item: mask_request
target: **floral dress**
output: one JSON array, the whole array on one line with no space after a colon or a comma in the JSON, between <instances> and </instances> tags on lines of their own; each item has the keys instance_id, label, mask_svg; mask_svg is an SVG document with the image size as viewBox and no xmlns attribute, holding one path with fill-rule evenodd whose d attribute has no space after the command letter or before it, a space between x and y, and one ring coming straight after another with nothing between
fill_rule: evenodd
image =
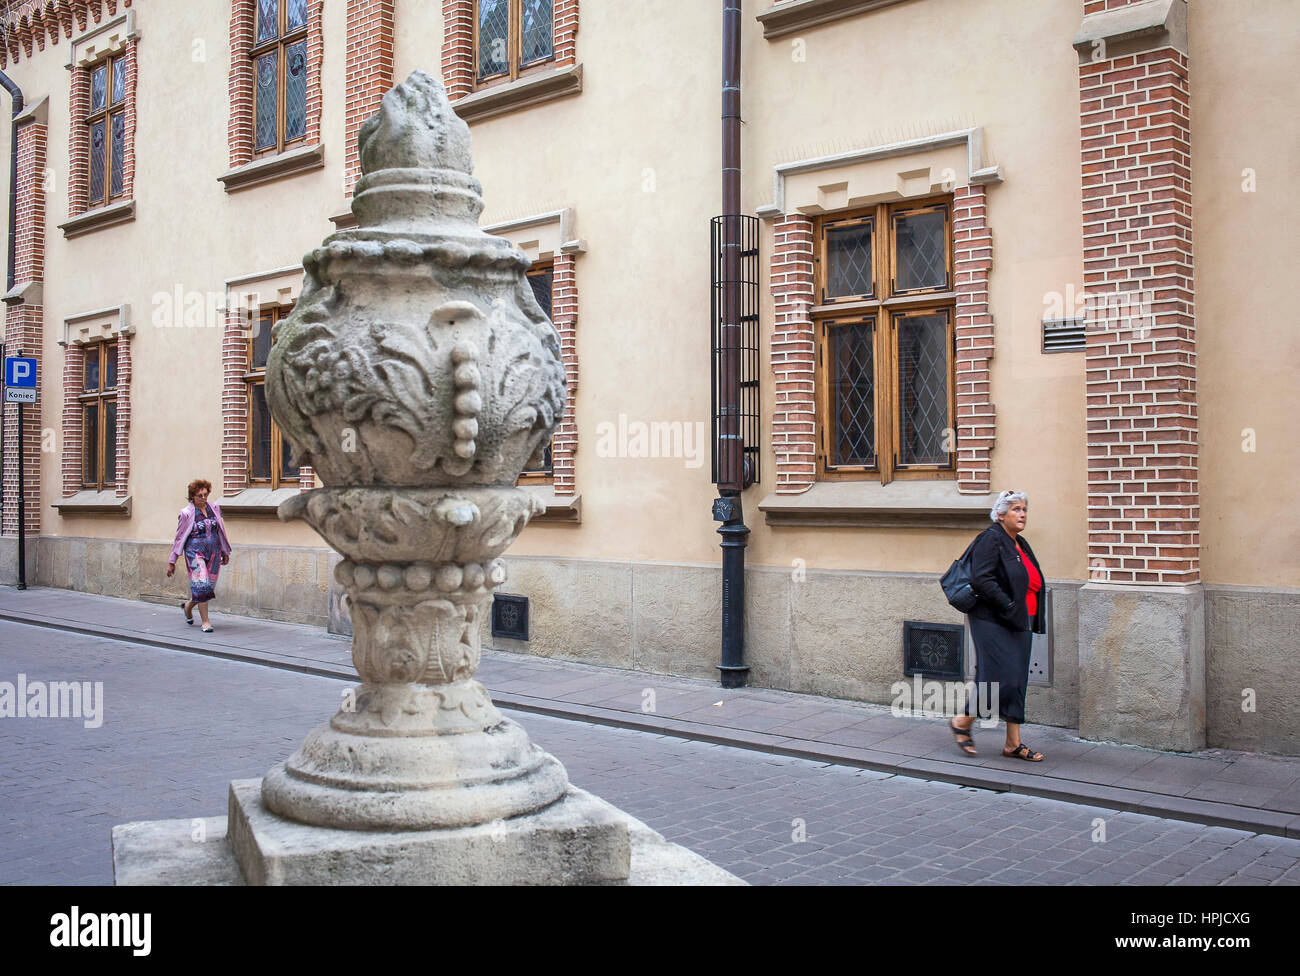
<instances>
[{"instance_id":1,"label":"floral dress","mask_svg":"<svg viewBox=\"0 0 1300 976\"><path fill-rule=\"evenodd\" d=\"M184 553L188 569L191 598L196 603L204 603L215 597L215 586L220 569L221 531L214 512L209 508L202 514L196 509L194 526L184 544Z\"/></svg>"}]
</instances>

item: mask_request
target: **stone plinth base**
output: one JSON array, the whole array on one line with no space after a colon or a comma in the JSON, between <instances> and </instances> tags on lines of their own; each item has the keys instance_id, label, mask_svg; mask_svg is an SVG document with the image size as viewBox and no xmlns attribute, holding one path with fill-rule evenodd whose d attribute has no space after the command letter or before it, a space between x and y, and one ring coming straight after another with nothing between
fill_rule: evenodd
<instances>
[{"instance_id":1,"label":"stone plinth base","mask_svg":"<svg viewBox=\"0 0 1300 976\"><path fill-rule=\"evenodd\" d=\"M359 832L308 827L283 820L261 807L260 779L232 782L229 817L130 823L113 828L112 837L115 884L123 886L162 885L318 884L323 885L425 884L450 885L468 884L743 885L741 880L685 848L670 843L642 823L588 793L571 787L565 798L537 815L472 828L415 832Z\"/></svg>"},{"instance_id":2,"label":"stone plinth base","mask_svg":"<svg viewBox=\"0 0 1300 976\"><path fill-rule=\"evenodd\" d=\"M1079 731L1084 738L1111 740L1171 751L1196 751L1206 746L1206 681L1205 600L1202 586L1157 587L1088 583L1079 592Z\"/></svg>"}]
</instances>

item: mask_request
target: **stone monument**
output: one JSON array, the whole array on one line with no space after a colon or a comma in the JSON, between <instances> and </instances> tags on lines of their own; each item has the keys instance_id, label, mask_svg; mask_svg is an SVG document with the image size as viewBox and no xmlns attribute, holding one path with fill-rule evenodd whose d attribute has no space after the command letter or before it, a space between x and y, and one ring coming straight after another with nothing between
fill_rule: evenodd
<instances>
[{"instance_id":1,"label":"stone monument","mask_svg":"<svg viewBox=\"0 0 1300 976\"><path fill-rule=\"evenodd\" d=\"M662 838L608 804L570 785L562 765L531 742L521 726L501 715L474 676L480 657L480 625L506 572L499 558L524 528L538 503L515 483L526 460L551 437L565 406L565 378L557 334L526 282L527 258L512 243L480 231L481 187L471 174L470 135L436 79L418 71L387 93L358 136L362 172L353 197L357 228L336 232L304 258L305 281L294 313L277 326L267 368L267 403L300 464L311 464L326 484L282 504L279 517L306 519L344 558L335 571L347 594L354 628L352 659L363 682L329 722L311 731L298 751L259 780L232 782L222 849L198 854L182 842L189 821L130 824L114 829L114 872L119 883L222 882L264 884L476 884L737 883L735 878Z\"/></svg>"}]
</instances>

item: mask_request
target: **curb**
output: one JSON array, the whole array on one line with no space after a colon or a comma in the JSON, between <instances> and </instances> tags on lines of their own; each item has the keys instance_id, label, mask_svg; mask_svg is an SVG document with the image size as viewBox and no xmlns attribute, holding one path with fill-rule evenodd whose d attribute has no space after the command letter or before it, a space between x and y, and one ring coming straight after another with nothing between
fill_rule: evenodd
<instances>
[{"instance_id":1,"label":"curb","mask_svg":"<svg viewBox=\"0 0 1300 976\"><path fill-rule=\"evenodd\" d=\"M920 758L902 758L893 754L745 730L737 730L668 718L502 692L490 692L494 704L511 710L740 748L763 753L870 770L938 782L1089 805L1169 819L1300 839L1300 815L1050 777ZM81 625L0 609L0 620L285 670L322 677L356 680L353 669L308 664L299 659L246 651L200 647L150 634Z\"/></svg>"}]
</instances>

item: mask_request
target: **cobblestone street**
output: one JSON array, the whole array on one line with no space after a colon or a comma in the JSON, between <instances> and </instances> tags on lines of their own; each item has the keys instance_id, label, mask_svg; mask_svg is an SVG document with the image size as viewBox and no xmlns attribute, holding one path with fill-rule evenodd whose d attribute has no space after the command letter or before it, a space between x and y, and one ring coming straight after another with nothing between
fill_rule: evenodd
<instances>
[{"instance_id":1,"label":"cobblestone street","mask_svg":"<svg viewBox=\"0 0 1300 976\"><path fill-rule=\"evenodd\" d=\"M1300 841L1026 796L981 790L550 717L512 713L541 745L563 761L573 781L754 884L1300 884ZM228 781L258 776L297 747L308 730L331 715L349 682L0 621L0 681L103 681L103 725L95 729L74 718L7 718L0 721L5 757L0 778L0 881L6 884L112 884L109 830L126 821L224 815Z\"/></svg>"}]
</instances>

